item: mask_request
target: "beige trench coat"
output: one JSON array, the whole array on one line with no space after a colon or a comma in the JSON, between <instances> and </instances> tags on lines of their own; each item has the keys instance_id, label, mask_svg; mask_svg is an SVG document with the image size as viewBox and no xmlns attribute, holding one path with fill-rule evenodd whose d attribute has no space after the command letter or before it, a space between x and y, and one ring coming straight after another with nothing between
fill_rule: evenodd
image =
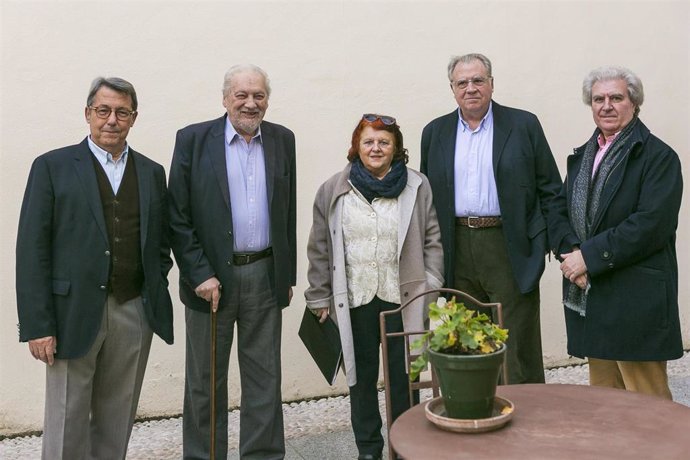
<instances>
[{"instance_id":1,"label":"beige trench coat","mask_svg":"<svg viewBox=\"0 0 690 460\"><path fill-rule=\"evenodd\" d=\"M309 309L329 308L329 315L338 323L343 351L343 360L348 386L353 386L357 382L345 267L342 221L342 197L352 189L348 180L351 163L345 169L322 184L316 195L313 208L313 224L310 232L307 252L309 261L308 275L309 287L304 293ZM400 295L402 303L425 290L439 288L443 286L443 252L440 237L440 232L429 183L424 175L408 168L408 178L406 186L398 197L399 222L398 241ZM404 329L408 331L423 331L427 299L421 298L405 309L403 316Z\"/></svg>"}]
</instances>

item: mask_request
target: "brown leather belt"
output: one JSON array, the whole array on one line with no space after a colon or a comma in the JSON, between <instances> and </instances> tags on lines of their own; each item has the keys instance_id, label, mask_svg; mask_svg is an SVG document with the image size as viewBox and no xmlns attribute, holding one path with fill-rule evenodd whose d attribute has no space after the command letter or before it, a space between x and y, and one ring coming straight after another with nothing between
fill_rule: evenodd
<instances>
[{"instance_id":1,"label":"brown leather belt","mask_svg":"<svg viewBox=\"0 0 690 460\"><path fill-rule=\"evenodd\" d=\"M456 217L456 225L464 226L471 228L485 228L498 227L502 226L502 221L500 216L489 216L475 217L472 216L468 217Z\"/></svg>"},{"instance_id":2,"label":"brown leather belt","mask_svg":"<svg viewBox=\"0 0 690 460\"><path fill-rule=\"evenodd\" d=\"M233 253L233 264L237 266L238 265L247 265L272 255L272 248L270 247L261 251L252 253Z\"/></svg>"}]
</instances>

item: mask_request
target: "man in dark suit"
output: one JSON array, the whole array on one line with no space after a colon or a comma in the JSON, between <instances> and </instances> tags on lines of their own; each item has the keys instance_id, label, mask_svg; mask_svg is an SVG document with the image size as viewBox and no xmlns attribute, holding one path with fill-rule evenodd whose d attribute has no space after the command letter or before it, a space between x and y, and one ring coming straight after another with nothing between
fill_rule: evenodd
<instances>
[{"instance_id":1,"label":"man in dark suit","mask_svg":"<svg viewBox=\"0 0 690 460\"><path fill-rule=\"evenodd\" d=\"M186 375L183 423L183 454L185 459L208 459L210 450L210 329L209 312L217 310L216 402L217 415L215 453L218 459L227 456L228 365L235 324L238 332L238 352L241 386L240 453L242 458L282 459L285 454L281 394L281 308L289 305L296 276L295 143L293 132L282 126L263 121L270 94L269 81L265 71L253 65L233 66L226 74L223 89L223 104L228 113L220 118L182 128L177 134L170 175L172 246L180 271L180 296L186 307Z\"/></svg>"},{"instance_id":2,"label":"man in dark suit","mask_svg":"<svg viewBox=\"0 0 690 460\"><path fill-rule=\"evenodd\" d=\"M502 302L504 309L504 322L509 331L507 362L509 372L508 383L529 383L544 382L539 311L539 281L544 269L547 250L547 227L556 221L555 205L562 182L555 162L537 117L528 112L499 105L491 100L494 83L489 59L479 53L452 58L448 67L450 86L458 105L458 109L429 123L423 130L421 146L421 170L430 179L439 220L444 248L445 276L448 286L467 292L481 301Z\"/></svg>"},{"instance_id":3,"label":"man in dark suit","mask_svg":"<svg viewBox=\"0 0 690 460\"><path fill-rule=\"evenodd\" d=\"M125 139L137 116L137 97L133 86L124 79L99 77L92 82L84 114L91 133L82 143L52 151L38 157L32 165L21 210L16 251L16 285L20 340L29 342L31 354L47 364L46 401L42 455L44 459L125 458L139 397L153 332L169 343L173 342L172 305L166 276L172 265L167 237L168 231L165 174L163 167L130 148Z\"/></svg>"}]
</instances>

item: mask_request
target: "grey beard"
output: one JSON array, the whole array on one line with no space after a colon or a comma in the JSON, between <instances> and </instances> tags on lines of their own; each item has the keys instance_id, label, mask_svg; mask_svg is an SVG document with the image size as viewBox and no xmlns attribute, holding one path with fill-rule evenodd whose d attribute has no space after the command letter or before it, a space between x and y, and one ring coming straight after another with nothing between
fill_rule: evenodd
<instances>
[{"instance_id":1,"label":"grey beard","mask_svg":"<svg viewBox=\"0 0 690 460\"><path fill-rule=\"evenodd\" d=\"M245 121L238 121L235 127L236 131L241 134L246 133L252 135L256 133L259 127L262 120L259 120L255 122Z\"/></svg>"}]
</instances>

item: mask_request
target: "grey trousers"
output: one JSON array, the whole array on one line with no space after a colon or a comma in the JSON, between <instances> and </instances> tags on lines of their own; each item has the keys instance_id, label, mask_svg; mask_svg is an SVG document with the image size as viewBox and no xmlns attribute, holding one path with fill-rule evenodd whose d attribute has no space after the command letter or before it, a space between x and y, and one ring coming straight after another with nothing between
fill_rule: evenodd
<instances>
[{"instance_id":1,"label":"grey trousers","mask_svg":"<svg viewBox=\"0 0 690 460\"><path fill-rule=\"evenodd\" d=\"M232 286L224 285L217 316L216 375L216 459L227 459L228 437L228 370L230 352L234 337L234 327L237 326L239 364L241 388L240 431L240 455L242 459L283 459L285 454L281 390L281 339L282 317L281 309L276 303L272 285L273 259L269 257L250 264L234 267ZM186 308L186 375L183 420L183 459L209 459L210 448L210 314Z\"/></svg>"},{"instance_id":2,"label":"grey trousers","mask_svg":"<svg viewBox=\"0 0 690 460\"><path fill-rule=\"evenodd\" d=\"M136 412L152 338L152 332L147 322L140 297L119 305L113 297L109 297L105 305L100 331L86 356L75 359L59 359L51 366L46 366L46 396L42 456L43 460L124 459ZM57 348L61 344L58 337Z\"/></svg>"},{"instance_id":3,"label":"grey trousers","mask_svg":"<svg viewBox=\"0 0 690 460\"><path fill-rule=\"evenodd\" d=\"M477 229L456 225L456 242L454 287L469 294L482 302L502 302L504 326L509 329L506 357L509 384L534 383L544 383L544 375L540 323L540 297L538 288L526 294L521 293L513 274L502 229L498 227Z\"/></svg>"}]
</instances>

